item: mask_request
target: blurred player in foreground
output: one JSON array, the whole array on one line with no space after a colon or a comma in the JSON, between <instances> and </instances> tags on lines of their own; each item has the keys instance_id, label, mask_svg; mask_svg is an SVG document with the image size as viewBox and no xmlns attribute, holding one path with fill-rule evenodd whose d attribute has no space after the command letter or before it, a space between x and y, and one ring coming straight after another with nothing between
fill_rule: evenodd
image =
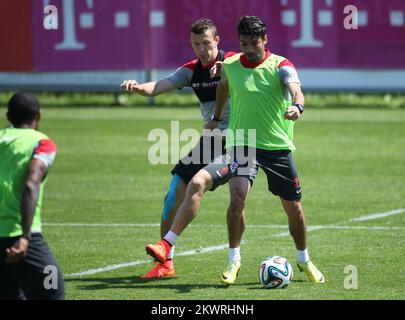
<instances>
[{"instance_id":1,"label":"blurred player in foreground","mask_svg":"<svg viewBox=\"0 0 405 320\"><path fill-rule=\"evenodd\" d=\"M12 127L0 130L0 299L42 299L59 300L64 299L64 283L61 270L49 249L42 235L41 224L41 212L43 192L48 172L55 158L56 152L56 147L53 141L43 133L37 131L41 116L39 103L36 97L30 94L21 92L16 94L9 100L7 116Z\"/></svg>"}]
</instances>

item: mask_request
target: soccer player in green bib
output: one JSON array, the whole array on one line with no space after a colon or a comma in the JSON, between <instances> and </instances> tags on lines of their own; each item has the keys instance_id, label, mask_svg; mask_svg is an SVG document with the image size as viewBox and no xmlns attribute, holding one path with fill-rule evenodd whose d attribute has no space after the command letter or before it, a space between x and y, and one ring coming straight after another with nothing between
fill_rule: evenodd
<instances>
[{"instance_id":1,"label":"soccer player in green bib","mask_svg":"<svg viewBox=\"0 0 405 320\"><path fill-rule=\"evenodd\" d=\"M42 236L41 223L41 210L43 194L43 188L46 181L48 171L54 160L56 153L56 147L53 141L43 133L37 131L40 119L40 111L39 102L36 97L28 93L19 92L13 95L8 104L7 116L11 126L0 131L0 299L24 299L59 300L64 299L64 283L61 270Z\"/></svg>"},{"instance_id":2,"label":"soccer player in green bib","mask_svg":"<svg viewBox=\"0 0 405 320\"><path fill-rule=\"evenodd\" d=\"M296 168L291 154L295 149L293 142L293 133L294 121L300 117L304 110L304 96L301 90L301 85L294 65L285 58L274 54L265 48L267 41L266 24L257 16L245 16L240 19L237 29L242 52L225 59L222 66L222 73L216 96L216 109L213 119L205 125L207 129L217 128L228 94L230 98L230 119L227 132L226 143L227 155L203 168L193 177L186 191L186 197L178 212L169 232L158 244L147 246L145 251L157 260L164 261L167 253L180 234L196 215L202 195L208 190L212 190L229 181L230 201L228 216L233 216L232 221L240 221L229 232L229 248L228 265L221 277L222 282L229 285L234 283L239 272L241 264L240 245L244 228L246 199L260 167L267 177L269 191L280 198L282 206L288 217L289 228L297 250L297 265L300 271L305 272L310 282L321 283L325 282L324 276L310 260L307 248L307 240L306 221L301 202L301 189Z\"/></svg>"}]
</instances>

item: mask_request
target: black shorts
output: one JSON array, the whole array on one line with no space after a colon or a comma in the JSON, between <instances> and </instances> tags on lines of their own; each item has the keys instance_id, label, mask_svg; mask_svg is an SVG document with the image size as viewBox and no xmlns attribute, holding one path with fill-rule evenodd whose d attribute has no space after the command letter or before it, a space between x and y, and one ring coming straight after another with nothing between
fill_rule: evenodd
<instances>
[{"instance_id":1,"label":"black shorts","mask_svg":"<svg viewBox=\"0 0 405 320\"><path fill-rule=\"evenodd\" d=\"M218 157L226 153L225 148L225 141L222 137L218 136L215 137L211 136L202 136L196 146L190 151L188 155L181 159L171 171L172 175L178 175L187 185L194 175L200 170L216 159Z\"/></svg>"},{"instance_id":2,"label":"black shorts","mask_svg":"<svg viewBox=\"0 0 405 320\"><path fill-rule=\"evenodd\" d=\"M20 237L0 238L0 299L14 300L17 299L42 300L62 300L65 298L64 293L64 282L61 270L41 234L35 233L30 241L26 257L21 261L15 264L6 263L6 249L14 244Z\"/></svg>"},{"instance_id":3,"label":"black shorts","mask_svg":"<svg viewBox=\"0 0 405 320\"><path fill-rule=\"evenodd\" d=\"M261 168L267 176L268 188L273 194L289 201L301 199L301 189L298 176L290 150L279 150L273 151L243 147L237 147L230 150L230 152L214 160L215 161L204 168L211 176L214 182L211 190L215 190L218 186L227 183L233 176L245 177L249 179L252 185L257 175L258 169Z\"/></svg>"}]
</instances>

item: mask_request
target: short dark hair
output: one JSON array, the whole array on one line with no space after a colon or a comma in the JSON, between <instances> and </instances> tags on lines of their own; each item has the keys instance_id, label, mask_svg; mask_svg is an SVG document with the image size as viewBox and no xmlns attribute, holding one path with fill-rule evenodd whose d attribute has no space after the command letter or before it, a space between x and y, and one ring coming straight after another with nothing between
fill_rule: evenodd
<instances>
[{"instance_id":1,"label":"short dark hair","mask_svg":"<svg viewBox=\"0 0 405 320\"><path fill-rule=\"evenodd\" d=\"M253 36L251 37L257 36L261 37L263 39L267 32L266 25L259 17L255 16L244 16L242 17L241 17L238 24L237 29L239 35L248 35Z\"/></svg>"},{"instance_id":2,"label":"short dark hair","mask_svg":"<svg viewBox=\"0 0 405 320\"><path fill-rule=\"evenodd\" d=\"M209 19L205 18L201 18L196 20L192 23L192 25L190 31L190 33L198 34L202 34L206 31L210 29L212 30L214 36L216 36L218 35L217 28L213 21Z\"/></svg>"},{"instance_id":3,"label":"short dark hair","mask_svg":"<svg viewBox=\"0 0 405 320\"><path fill-rule=\"evenodd\" d=\"M26 124L31 124L40 111L40 105L38 99L32 94L24 92L16 92L11 98L8 103L8 109L7 114L8 118L12 125L17 127Z\"/></svg>"}]
</instances>

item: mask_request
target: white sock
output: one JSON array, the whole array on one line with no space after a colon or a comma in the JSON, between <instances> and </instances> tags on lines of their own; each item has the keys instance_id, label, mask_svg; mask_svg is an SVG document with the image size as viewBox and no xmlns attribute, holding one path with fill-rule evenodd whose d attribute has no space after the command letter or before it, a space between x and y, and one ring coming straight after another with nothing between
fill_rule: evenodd
<instances>
[{"instance_id":1,"label":"white sock","mask_svg":"<svg viewBox=\"0 0 405 320\"><path fill-rule=\"evenodd\" d=\"M309 257L308 250L306 249L302 251L301 250L297 250L297 259L298 263L303 264L307 263L306 262L310 260Z\"/></svg>"},{"instance_id":2,"label":"white sock","mask_svg":"<svg viewBox=\"0 0 405 320\"><path fill-rule=\"evenodd\" d=\"M172 246L168 254L168 255L167 259L170 260L172 260L174 255L174 250L175 246Z\"/></svg>"},{"instance_id":3,"label":"white sock","mask_svg":"<svg viewBox=\"0 0 405 320\"><path fill-rule=\"evenodd\" d=\"M240 251L240 247L236 248L229 248L229 253L228 260L229 264L234 259L238 262L240 263L241 259Z\"/></svg>"},{"instance_id":4,"label":"white sock","mask_svg":"<svg viewBox=\"0 0 405 320\"><path fill-rule=\"evenodd\" d=\"M175 244L177 240L178 236L174 233L171 231L169 231L164 237L163 239L170 243L172 246L172 248Z\"/></svg>"}]
</instances>

